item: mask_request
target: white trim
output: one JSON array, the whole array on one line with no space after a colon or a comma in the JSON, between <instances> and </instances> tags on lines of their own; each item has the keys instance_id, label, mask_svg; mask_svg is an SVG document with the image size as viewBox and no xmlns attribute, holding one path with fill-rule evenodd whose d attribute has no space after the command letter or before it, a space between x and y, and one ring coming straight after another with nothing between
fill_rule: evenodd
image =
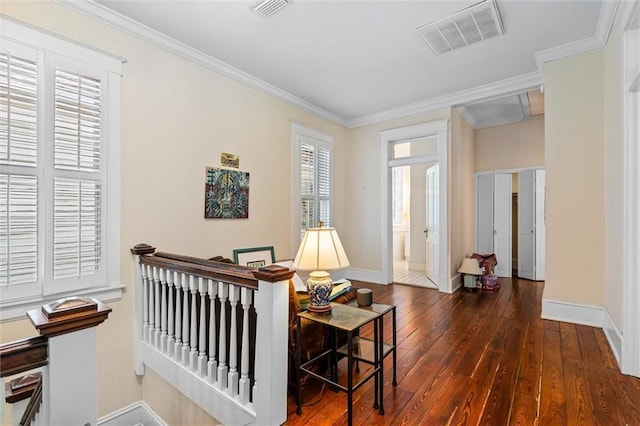
<instances>
[{"instance_id":1,"label":"white trim","mask_svg":"<svg viewBox=\"0 0 640 426\"><path fill-rule=\"evenodd\" d=\"M544 82L543 76L541 71L534 72L513 77L500 81L494 82L468 89L437 97L432 98L407 105L360 117L346 121L345 127L349 129L403 117L410 115L429 111L441 108L453 106L475 101L489 100L495 97L515 94L538 87Z\"/></svg>"},{"instance_id":2,"label":"white trim","mask_svg":"<svg viewBox=\"0 0 640 426\"><path fill-rule=\"evenodd\" d=\"M46 296L16 301L4 304L0 304L0 322L25 319L27 311L34 309L39 309L42 305L71 296L86 296L96 298L104 303L121 300L125 286L118 284L105 287L81 290L74 290L64 293L58 293Z\"/></svg>"},{"instance_id":3,"label":"white trim","mask_svg":"<svg viewBox=\"0 0 640 426\"><path fill-rule=\"evenodd\" d=\"M541 318L551 320L603 328L606 308L599 306L579 304L547 299L542 299L542 309Z\"/></svg>"},{"instance_id":4,"label":"white trim","mask_svg":"<svg viewBox=\"0 0 640 426\"><path fill-rule=\"evenodd\" d=\"M638 3L632 6L621 10L620 19L625 19L624 24L625 31L621 33L622 73L622 95L623 141L623 233L622 262L623 268L622 287L622 330L621 369L623 373L640 377L640 318L640 266L637 261L640 251L640 174L637 167L640 151L636 142L640 136L640 127L636 118L640 110L640 104L637 93L629 92L633 87L633 81L640 77L640 71L631 69L635 66L630 58L631 50L628 41L629 34L626 30L629 26L635 14L640 13ZM638 53L634 52L636 56L636 61L640 59ZM633 72L637 72L638 76L634 76Z\"/></svg>"},{"instance_id":5,"label":"white trim","mask_svg":"<svg viewBox=\"0 0 640 426\"><path fill-rule=\"evenodd\" d=\"M451 293L455 293L457 291L462 288L463 283L462 274L457 273L456 275L451 278Z\"/></svg>"},{"instance_id":6,"label":"white trim","mask_svg":"<svg viewBox=\"0 0 640 426\"><path fill-rule=\"evenodd\" d=\"M366 282L378 284L386 285L389 283L382 279L382 275L380 271L369 270L365 269L355 268L350 268L346 270L346 276L351 280L361 281Z\"/></svg>"},{"instance_id":7,"label":"white trim","mask_svg":"<svg viewBox=\"0 0 640 426\"><path fill-rule=\"evenodd\" d=\"M462 116L468 123L473 129L478 129L479 125L479 123L478 123L473 115L469 113L468 108L465 106L461 106L457 108L456 107L457 112L461 114Z\"/></svg>"},{"instance_id":8,"label":"white trim","mask_svg":"<svg viewBox=\"0 0 640 426\"><path fill-rule=\"evenodd\" d=\"M84 0L55 0L55 1L76 11L106 23L122 31L167 51L241 83L245 85L293 104L344 127L346 123L344 119L303 99L302 99L213 57L129 18L92 1Z\"/></svg>"},{"instance_id":9,"label":"white trim","mask_svg":"<svg viewBox=\"0 0 640 426\"><path fill-rule=\"evenodd\" d=\"M579 304L547 299L542 299L542 311L541 318L549 320L558 321L595 327L603 329L613 353L618 363L620 363L620 357L622 342L622 337L605 307L600 306Z\"/></svg>"},{"instance_id":10,"label":"white trim","mask_svg":"<svg viewBox=\"0 0 640 426\"><path fill-rule=\"evenodd\" d=\"M612 26L618 1L603 1L594 36L572 43L535 53L534 57L537 67L536 71L449 94L431 98L411 104L348 120L287 92L202 52L90 0L54 0L57 2L78 12L99 20L140 39L248 86L296 105L330 121L349 129L445 107L453 106L497 96L516 94L543 84L542 66L544 62L583 52L604 46Z\"/></svg>"},{"instance_id":11,"label":"white trim","mask_svg":"<svg viewBox=\"0 0 640 426\"><path fill-rule=\"evenodd\" d=\"M167 423L147 404L143 401L138 401L99 418L96 425L103 426L130 426L134 425L149 426L167 426Z\"/></svg>"},{"instance_id":12,"label":"white trim","mask_svg":"<svg viewBox=\"0 0 640 426\"><path fill-rule=\"evenodd\" d=\"M451 293L452 291L450 276L450 256L449 239L450 235L448 223L449 199L448 185L449 155L449 119L443 119L409 126L386 130L379 132L381 140L381 203L380 207L381 215L381 261L380 282L385 284L393 282L392 247L391 193L390 189L391 181L391 144L402 141L431 136L437 136L438 156L438 162L440 169L440 207L439 214L440 220L439 243L440 250L438 272L438 287L440 292Z\"/></svg>"},{"instance_id":13,"label":"white trim","mask_svg":"<svg viewBox=\"0 0 640 426\"><path fill-rule=\"evenodd\" d=\"M102 50L79 42L73 39L48 31L12 17L0 13L0 27L2 30L0 37L25 45L30 46L38 50L46 50L60 55L72 57L94 66L98 66L110 71L121 74L121 64L127 60L124 58Z\"/></svg>"},{"instance_id":14,"label":"white trim","mask_svg":"<svg viewBox=\"0 0 640 426\"><path fill-rule=\"evenodd\" d=\"M618 6L618 0L603 0L595 32L595 34L591 37L557 46L556 47L536 52L534 56L538 70L542 73L544 63L551 61L597 49L605 46L606 44L614 22L615 13Z\"/></svg>"}]
</instances>

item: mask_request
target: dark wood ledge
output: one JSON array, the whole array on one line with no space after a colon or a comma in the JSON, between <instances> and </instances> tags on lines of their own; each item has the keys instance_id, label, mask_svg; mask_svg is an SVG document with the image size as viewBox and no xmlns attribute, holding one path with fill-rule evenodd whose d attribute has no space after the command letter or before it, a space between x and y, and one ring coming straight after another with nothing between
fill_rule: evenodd
<instances>
[{"instance_id":1,"label":"dark wood ledge","mask_svg":"<svg viewBox=\"0 0 640 426\"><path fill-rule=\"evenodd\" d=\"M296 271L290 269L279 265L269 265L260 268L252 271L254 276L259 279L264 281L273 282L271 283L291 279Z\"/></svg>"},{"instance_id":2,"label":"dark wood ledge","mask_svg":"<svg viewBox=\"0 0 640 426\"><path fill-rule=\"evenodd\" d=\"M5 377L17 374L47 365L48 361L48 339L44 336L38 336L7 343L0 346L0 377Z\"/></svg>"},{"instance_id":3,"label":"dark wood ledge","mask_svg":"<svg viewBox=\"0 0 640 426\"><path fill-rule=\"evenodd\" d=\"M41 335L49 337L73 332L88 328L94 327L105 321L112 309L106 305L95 299L73 298L68 298L44 306L40 309L35 309L27 312L27 315L30 319L35 327Z\"/></svg>"},{"instance_id":4,"label":"dark wood ledge","mask_svg":"<svg viewBox=\"0 0 640 426\"><path fill-rule=\"evenodd\" d=\"M5 383L5 401L8 403L15 403L30 398L37 386L39 381L41 380L42 372L35 372L17 378Z\"/></svg>"},{"instance_id":5,"label":"dark wood ledge","mask_svg":"<svg viewBox=\"0 0 640 426\"><path fill-rule=\"evenodd\" d=\"M131 249L131 253L135 255L139 255L152 254L155 252L156 248L149 245L145 243L141 243L136 245Z\"/></svg>"}]
</instances>

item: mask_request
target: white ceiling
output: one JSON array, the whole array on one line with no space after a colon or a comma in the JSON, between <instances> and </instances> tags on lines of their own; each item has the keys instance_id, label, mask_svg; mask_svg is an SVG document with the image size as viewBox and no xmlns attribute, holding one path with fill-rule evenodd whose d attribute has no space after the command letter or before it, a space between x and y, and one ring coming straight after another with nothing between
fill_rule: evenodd
<instances>
[{"instance_id":1,"label":"white ceiling","mask_svg":"<svg viewBox=\"0 0 640 426\"><path fill-rule=\"evenodd\" d=\"M100 4L74 0L60 0L65 4L92 14L113 24L193 57L234 78L303 106L348 127L434 107L465 103L466 99L475 101L486 95L494 97L501 90L514 94L537 86L542 82L541 61L600 46L609 30L616 2L611 0L555 1L496 0L504 29L504 35L483 41L455 51L436 56L417 32L417 28L473 5L476 1L365 1L297 0L268 19L250 11L251 1L180 0L159 1L143 0L96 0Z\"/></svg>"}]
</instances>

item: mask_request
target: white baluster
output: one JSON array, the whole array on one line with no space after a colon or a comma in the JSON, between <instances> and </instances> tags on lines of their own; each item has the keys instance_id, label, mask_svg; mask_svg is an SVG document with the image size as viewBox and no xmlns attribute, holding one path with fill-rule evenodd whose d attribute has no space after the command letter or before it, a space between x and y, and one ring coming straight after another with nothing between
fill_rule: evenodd
<instances>
[{"instance_id":1,"label":"white baluster","mask_svg":"<svg viewBox=\"0 0 640 426\"><path fill-rule=\"evenodd\" d=\"M167 320L168 324L167 352L170 357L174 357L175 331L174 324L175 324L174 301L174 283L178 278L178 273L174 271L167 271L168 299L168 316Z\"/></svg>"},{"instance_id":2,"label":"white baluster","mask_svg":"<svg viewBox=\"0 0 640 426\"><path fill-rule=\"evenodd\" d=\"M159 274L161 289L160 314L161 333L160 336L160 349L163 353L167 353L167 275L171 275L171 271L161 269Z\"/></svg>"},{"instance_id":3,"label":"white baluster","mask_svg":"<svg viewBox=\"0 0 640 426\"><path fill-rule=\"evenodd\" d=\"M216 353L216 318L215 301L217 294L217 283L210 279L207 282L210 302L209 329L209 337L208 341L209 345L209 360L207 364L208 376L209 383L214 383L216 379L217 366Z\"/></svg>"},{"instance_id":4,"label":"white baluster","mask_svg":"<svg viewBox=\"0 0 640 426\"><path fill-rule=\"evenodd\" d=\"M198 343L198 339L197 306L197 293L196 278L192 274L189 281L191 293L191 307L190 342L189 365L192 371L197 371Z\"/></svg>"},{"instance_id":5,"label":"white baluster","mask_svg":"<svg viewBox=\"0 0 640 426\"><path fill-rule=\"evenodd\" d=\"M152 266L148 266L149 286L149 326L147 338L147 342L150 344L153 344L153 335L155 327L154 295L155 281L153 277L154 272L154 268Z\"/></svg>"},{"instance_id":6,"label":"white baluster","mask_svg":"<svg viewBox=\"0 0 640 426\"><path fill-rule=\"evenodd\" d=\"M229 290L229 298L231 309L230 322L230 337L229 360L228 386L229 394L234 398L238 392L238 380L237 361L238 357L237 346L237 306L240 296L240 287L235 285L230 285Z\"/></svg>"},{"instance_id":7,"label":"white baluster","mask_svg":"<svg viewBox=\"0 0 640 426\"><path fill-rule=\"evenodd\" d=\"M146 265L140 264L140 269L142 277L143 297L143 329L142 340L146 341L149 331L149 278Z\"/></svg>"},{"instance_id":8,"label":"white baluster","mask_svg":"<svg viewBox=\"0 0 640 426\"><path fill-rule=\"evenodd\" d=\"M182 301L184 298L184 294L182 290L182 283L185 278L185 273L176 273L175 285L176 291L176 307L175 322L176 320L175 328L176 340L174 344L174 357L177 362L181 362L182 334Z\"/></svg>"},{"instance_id":9,"label":"white baluster","mask_svg":"<svg viewBox=\"0 0 640 426\"><path fill-rule=\"evenodd\" d=\"M218 282L218 292L221 306L220 313L219 346L219 355L218 357L219 363L217 371L218 385L220 389L226 390L227 386L228 370L226 363L226 354L227 350L226 339L226 303L228 296L228 284L223 282Z\"/></svg>"},{"instance_id":10,"label":"white baluster","mask_svg":"<svg viewBox=\"0 0 640 426\"><path fill-rule=\"evenodd\" d=\"M206 353L207 343L206 339L207 335L206 312L207 287L204 278L200 277L198 279L198 288L200 295L199 332L199 339L198 372L200 377L206 377L206 366L207 358Z\"/></svg>"},{"instance_id":11,"label":"white baluster","mask_svg":"<svg viewBox=\"0 0 640 426\"><path fill-rule=\"evenodd\" d=\"M250 393L249 363L250 352L249 351L249 312L252 301L253 291L247 288L241 288L241 301L243 312L243 322L241 356L241 364L239 384L239 400L241 404L245 404L249 403Z\"/></svg>"},{"instance_id":12,"label":"white baluster","mask_svg":"<svg viewBox=\"0 0 640 426\"><path fill-rule=\"evenodd\" d=\"M189 360L189 338L190 334L189 325L189 280L190 276L183 274L182 278L183 298L182 336L183 340L181 360L182 360L182 365L188 366Z\"/></svg>"},{"instance_id":13,"label":"white baluster","mask_svg":"<svg viewBox=\"0 0 640 426\"><path fill-rule=\"evenodd\" d=\"M160 282L159 273L160 269L154 266L153 270L153 274L155 283L154 288L155 288L154 295L154 308L155 320L154 329L153 344L156 348L160 348L160 329L161 325L160 314Z\"/></svg>"}]
</instances>

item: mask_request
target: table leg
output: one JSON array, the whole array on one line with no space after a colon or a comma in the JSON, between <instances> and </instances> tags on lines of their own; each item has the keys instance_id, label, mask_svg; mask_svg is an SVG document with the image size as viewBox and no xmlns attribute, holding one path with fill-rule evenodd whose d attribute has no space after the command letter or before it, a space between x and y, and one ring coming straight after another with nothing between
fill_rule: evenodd
<instances>
[{"instance_id":1,"label":"table leg","mask_svg":"<svg viewBox=\"0 0 640 426\"><path fill-rule=\"evenodd\" d=\"M301 318L297 316L296 339L295 364L296 386L296 402L297 406L296 413L301 416L302 411L301 407L302 405L301 396L301 379L300 375L301 373L300 369L301 361Z\"/></svg>"},{"instance_id":2,"label":"table leg","mask_svg":"<svg viewBox=\"0 0 640 426\"><path fill-rule=\"evenodd\" d=\"M395 304L392 309L392 340L393 348L392 352L393 370L393 378L392 385L395 386L397 385L396 374L396 363L397 351L396 346L397 348L396 333L396 309Z\"/></svg>"},{"instance_id":3,"label":"table leg","mask_svg":"<svg viewBox=\"0 0 640 426\"><path fill-rule=\"evenodd\" d=\"M374 350L380 351L377 357L379 365L380 386L379 387L379 406L378 410L379 414L384 415L383 398L383 388L384 380L383 375L384 367L383 348L384 344L383 329L383 318L381 315L380 320L380 326L378 327L379 331L378 345L376 348L374 345Z\"/></svg>"},{"instance_id":4,"label":"table leg","mask_svg":"<svg viewBox=\"0 0 640 426\"><path fill-rule=\"evenodd\" d=\"M353 370L352 372L353 364L353 349L352 342L353 338L353 334L350 330L347 334L347 374L347 400L348 406L348 426L352 426L353 416L352 408L353 398Z\"/></svg>"},{"instance_id":5,"label":"table leg","mask_svg":"<svg viewBox=\"0 0 640 426\"><path fill-rule=\"evenodd\" d=\"M378 351L377 344L376 346L380 326L377 319L373 321L373 334L374 338L373 340L374 362L374 369L379 368ZM376 409L379 407L379 385L380 387L379 378L379 371L376 371L374 378L374 401L373 408Z\"/></svg>"}]
</instances>

